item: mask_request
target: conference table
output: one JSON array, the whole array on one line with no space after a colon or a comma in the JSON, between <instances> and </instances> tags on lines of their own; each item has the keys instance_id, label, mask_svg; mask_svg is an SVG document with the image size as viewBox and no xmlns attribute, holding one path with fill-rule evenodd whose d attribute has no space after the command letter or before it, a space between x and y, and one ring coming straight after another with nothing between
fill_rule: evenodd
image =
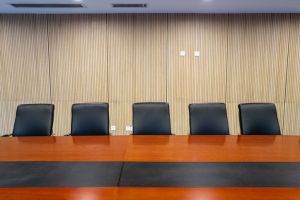
<instances>
[{"instance_id":1,"label":"conference table","mask_svg":"<svg viewBox=\"0 0 300 200\"><path fill-rule=\"evenodd\" d=\"M136 136L81 136L73 137L69 136L61 137L0 137L0 199L35 199L114 200L131 200L135 199L144 200L152 199L193 200L221 200L228 199L232 200L259 199L281 200L300 199L300 136L223 136L219 135L213 136L196 135L186 136L165 135L149 136Z\"/></svg>"}]
</instances>

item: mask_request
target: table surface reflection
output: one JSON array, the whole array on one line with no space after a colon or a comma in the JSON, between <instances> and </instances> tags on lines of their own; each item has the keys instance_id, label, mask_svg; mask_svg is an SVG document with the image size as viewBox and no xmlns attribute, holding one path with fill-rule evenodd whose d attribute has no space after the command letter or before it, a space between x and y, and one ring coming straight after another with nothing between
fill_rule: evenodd
<instances>
[{"instance_id":1,"label":"table surface reflection","mask_svg":"<svg viewBox=\"0 0 300 200\"><path fill-rule=\"evenodd\" d=\"M11 161L128 161L151 162L300 162L300 136L202 136L167 136L105 136L53 137L4 137L0 138L0 162ZM104 200L157 199L211 200L236 199L285 199L300 199L300 188L183 188L125 187L110 187L100 188L79 187L77 188L0 188L0 199L86 199L90 200L99 199Z\"/></svg>"}]
</instances>

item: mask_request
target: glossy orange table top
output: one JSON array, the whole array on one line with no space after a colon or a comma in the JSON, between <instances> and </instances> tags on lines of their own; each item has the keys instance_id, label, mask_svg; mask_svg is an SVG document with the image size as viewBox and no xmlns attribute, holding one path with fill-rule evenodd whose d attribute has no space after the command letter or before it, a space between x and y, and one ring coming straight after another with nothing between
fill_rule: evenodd
<instances>
[{"instance_id":1,"label":"glossy orange table top","mask_svg":"<svg viewBox=\"0 0 300 200\"><path fill-rule=\"evenodd\" d=\"M67 136L63 137L0 137L0 161L122 161L124 158L128 141L128 137L111 137L107 136L99 137L101 136L92 137L74 137Z\"/></svg>"},{"instance_id":2,"label":"glossy orange table top","mask_svg":"<svg viewBox=\"0 0 300 200\"><path fill-rule=\"evenodd\" d=\"M125 160L128 161L140 161L189 162L269 162L300 162L300 136L154 136L135 136L133 137L129 137Z\"/></svg>"},{"instance_id":3,"label":"glossy orange table top","mask_svg":"<svg viewBox=\"0 0 300 200\"><path fill-rule=\"evenodd\" d=\"M0 199L11 200L21 200L25 199L32 200L103 200L300 200L300 188L221 188L171 188L173 187L164 188L150 187L146 188L142 187L137 188L135 187L125 187L120 188L116 187L107 187L103 188L99 187L86 187L82 188L18 188L14 189L0 188Z\"/></svg>"},{"instance_id":4,"label":"glossy orange table top","mask_svg":"<svg viewBox=\"0 0 300 200\"><path fill-rule=\"evenodd\" d=\"M257 162L300 162L300 136L100 136L89 136L85 137L76 137L0 137L0 161L119 161L184 162Z\"/></svg>"},{"instance_id":5,"label":"glossy orange table top","mask_svg":"<svg viewBox=\"0 0 300 200\"><path fill-rule=\"evenodd\" d=\"M90 137L4 137L0 138L0 162L11 161L117 161L170 162L282 162L300 162L300 136L102 136L92 136ZM130 200L134 199L145 200L161 199L184 200L210 200L241 199L245 200L266 199L279 200L300 199L300 188L174 188L170 187L162 188L124 187L120 188L116 187L102 187L90 188L86 187L82 188L0 188L0 199L57 199L118 200Z\"/></svg>"}]
</instances>

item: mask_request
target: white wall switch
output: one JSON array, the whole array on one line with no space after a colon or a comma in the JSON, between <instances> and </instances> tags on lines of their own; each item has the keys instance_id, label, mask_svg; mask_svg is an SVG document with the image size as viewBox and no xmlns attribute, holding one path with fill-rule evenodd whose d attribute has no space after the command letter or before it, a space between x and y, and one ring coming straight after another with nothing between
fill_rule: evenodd
<instances>
[{"instance_id":1,"label":"white wall switch","mask_svg":"<svg viewBox=\"0 0 300 200\"><path fill-rule=\"evenodd\" d=\"M114 125L111 126L111 131L116 131L116 126Z\"/></svg>"},{"instance_id":2,"label":"white wall switch","mask_svg":"<svg viewBox=\"0 0 300 200\"><path fill-rule=\"evenodd\" d=\"M125 131L128 132L132 132L133 131L133 127L128 125L125 127Z\"/></svg>"},{"instance_id":3,"label":"white wall switch","mask_svg":"<svg viewBox=\"0 0 300 200\"><path fill-rule=\"evenodd\" d=\"M200 51L194 51L194 55L195 57L199 57L200 55Z\"/></svg>"},{"instance_id":4,"label":"white wall switch","mask_svg":"<svg viewBox=\"0 0 300 200\"><path fill-rule=\"evenodd\" d=\"M183 50L180 51L180 56L186 56L186 52Z\"/></svg>"}]
</instances>

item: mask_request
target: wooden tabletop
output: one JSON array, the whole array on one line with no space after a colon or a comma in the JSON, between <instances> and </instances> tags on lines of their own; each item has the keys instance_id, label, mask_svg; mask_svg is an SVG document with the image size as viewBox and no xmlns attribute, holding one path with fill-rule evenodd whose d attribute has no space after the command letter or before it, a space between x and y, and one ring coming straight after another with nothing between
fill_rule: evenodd
<instances>
[{"instance_id":1,"label":"wooden tabletop","mask_svg":"<svg viewBox=\"0 0 300 200\"><path fill-rule=\"evenodd\" d=\"M101 137L97 136L91 136L89 137L4 137L0 138L0 162L11 161L131 161L154 162L300 162L300 136L105 136ZM0 199L94 199L115 199L122 200L137 199L141 200L145 199L181 199L188 200L201 199L208 200L239 199L300 199L300 188L182 188L155 188L151 187L145 188L141 187L135 188L131 187L79 188L44 188L0 188Z\"/></svg>"},{"instance_id":2,"label":"wooden tabletop","mask_svg":"<svg viewBox=\"0 0 300 200\"><path fill-rule=\"evenodd\" d=\"M21 200L25 199L32 200L106 200L300 200L300 188L220 188L152 188L154 187L145 188L125 187L127 188L109 187L102 188L98 187L93 188L87 187L81 188L18 188L14 189L0 188L0 198L7 200Z\"/></svg>"},{"instance_id":3,"label":"wooden tabletop","mask_svg":"<svg viewBox=\"0 0 300 200\"><path fill-rule=\"evenodd\" d=\"M300 137L288 136L158 136L154 137L150 136L135 136L129 138L125 159L127 161L146 161L179 162L256 162L300 162Z\"/></svg>"}]
</instances>

